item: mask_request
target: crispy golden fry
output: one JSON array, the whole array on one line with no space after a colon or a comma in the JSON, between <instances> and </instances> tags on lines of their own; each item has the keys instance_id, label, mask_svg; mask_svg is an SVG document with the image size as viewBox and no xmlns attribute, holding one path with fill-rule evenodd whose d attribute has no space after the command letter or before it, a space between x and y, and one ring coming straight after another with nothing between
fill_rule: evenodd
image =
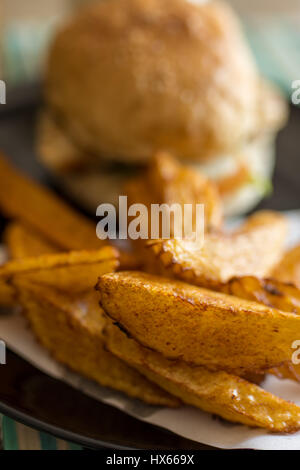
<instances>
[{"instance_id":1,"label":"crispy golden fry","mask_svg":"<svg viewBox=\"0 0 300 470\"><path fill-rule=\"evenodd\" d=\"M16 276L13 280L18 291L18 295L32 329L40 343L49 350L55 359L69 367L73 370L105 386L124 392L131 397L138 398L150 404L174 407L179 405L179 400L153 384L136 371L132 369L104 349L103 336L104 318L99 310L98 300L93 289L84 295L74 296L44 285L37 284L22 276Z\"/></svg>"},{"instance_id":2,"label":"crispy golden fry","mask_svg":"<svg viewBox=\"0 0 300 470\"><path fill-rule=\"evenodd\" d=\"M9 223L5 231L4 238L4 242L8 248L10 257L15 260L24 258L35 257L45 254L52 254L62 252L59 248L46 240L42 235L36 232L33 228L21 223L15 221L10 223ZM140 268L140 263L133 253L121 252L119 254L120 269L125 270L132 270Z\"/></svg>"},{"instance_id":3,"label":"crispy golden fry","mask_svg":"<svg viewBox=\"0 0 300 470\"><path fill-rule=\"evenodd\" d=\"M285 283L274 279L262 278L257 278L253 276L245 276L241 277L233 278L219 289L224 293L229 294L244 299L260 302L267 306L287 312L300 314L300 290L292 284Z\"/></svg>"},{"instance_id":4,"label":"crispy golden fry","mask_svg":"<svg viewBox=\"0 0 300 470\"><path fill-rule=\"evenodd\" d=\"M137 272L121 272L113 274L106 274L100 278L97 287L100 292L101 304L105 312L116 321L140 343L161 353L168 358L181 359L197 365L203 365L212 370L226 370L240 375L250 370L265 370L279 365L291 358L293 341L300 338L300 316L279 311L263 305L201 288L151 275Z\"/></svg>"},{"instance_id":5,"label":"crispy golden fry","mask_svg":"<svg viewBox=\"0 0 300 470\"><path fill-rule=\"evenodd\" d=\"M272 277L278 280L285 282L289 282L294 284L300 288L300 244L284 254L282 259L272 272Z\"/></svg>"},{"instance_id":6,"label":"crispy golden fry","mask_svg":"<svg viewBox=\"0 0 300 470\"><path fill-rule=\"evenodd\" d=\"M150 193L153 198L152 203L181 204L179 205L190 204L195 205L201 203L205 205L205 216L206 230L213 228L218 228L222 225L223 219L223 213L221 200L217 190L215 184L198 171L187 166L182 165L169 154L164 152L159 152L154 157L149 166L146 181L146 190L148 194ZM196 221L194 216L193 225L193 230L195 230L195 225Z\"/></svg>"},{"instance_id":7,"label":"crispy golden fry","mask_svg":"<svg viewBox=\"0 0 300 470\"><path fill-rule=\"evenodd\" d=\"M151 161L145 175L134 179L128 182L124 190L128 197L128 204L144 204L148 209L148 216L149 238L151 237L150 228L152 226L151 219L151 204L165 204L172 205L173 203L182 205L187 204L193 204L193 230L195 230L195 205L202 203L205 207L205 227L208 231L211 228L219 228L223 222L222 204L217 190L213 182L209 181L205 176L195 170L179 164L175 159L168 154L160 151ZM145 271L163 274L165 269L158 264L151 253L145 249L145 240L134 240L132 243L135 251L143 264ZM173 236L175 228L171 218L170 231L170 235Z\"/></svg>"},{"instance_id":8,"label":"crispy golden fry","mask_svg":"<svg viewBox=\"0 0 300 470\"><path fill-rule=\"evenodd\" d=\"M34 229L16 221L9 223L5 231L4 241L9 251L10 258L14 260L35 257L46 254L52 254L61 252L61 250L45 239L42 235L37 233ZM125 270L134 270L140 268L140 262L134 254L120 251L119 254L120 269Z\"/></svg>"},{"instance_id":9,"label":"crispy golden fry","mask_svg":"<svg viewBox=\"0 0 300 470\"><path fill-rule=\"evenodd\" d=\"M9 250L9 254L12 259L19 259L29 257L39 256L45 254L51 254L60 252L61 250L56 246L41 236L32 228L15 220L7 225L4 235L4 242Z\"/></svg>"},{"instance_id":10,"label":"crispy golden fry","mask_svg":"<svg viewBox=\"0 0 300 470\"><path fill-rule=\"evenodd\" d=\"M192 240L171 239L148 241L148 247L156 256L159 263L165 268L169 269L170 276L180 279L199 286L215 288L226 282L232 277L250 275L261 277L267 276L282 256L287 227L285 218L278 213L264 211L257 213L248 219L240 229L231 234L206 233L202 247Z\"/></svg>"},{"instance_id":11,"label":"crispy golden fry","mask_svg":"<svg viewBox=\"0 0 300 470\"><path fill-rule=\"evenodd\" d=\"M15 305L15 291L14 286L11 281L14 276L19 275L37 277L41 283L51 284L63 289L71 284L72 292L78 292L83 291L88 288L92 289L101 273L113 271L119 266L118 255L118 251L112 247L107 246L98 250L63 253L48 255L42 255L38 257L19 259L21 260L11 261L0 267L0 305Z\"/></svg>"},{"instance_id":12,"label":"crispy golden fry","mask_svg":"<svg viewBox=\"0 0 300 470\"><path fill-rule=\"evenodd\" d=\"M74 210L66 203L52 192L52 191L25 177L14 168L0 155L0 208L6 216L17 219L31 226L43 235L54 244L65 250L97 249L105 243L97 238L95 226L91 221Z\"/></svg>"},{"instance_id":13,"label":"crispy golden fry","mask_svg":"<svg viewBox=\"0 0 300 470\"><path fill-rule=\"evenodd\" d=\"M260 279L248 276L250 277L234 278L222 287L222 292L239 297L244 299L258 301L268 306L279 309L286 312L300 314L300 290L292 284L290 284L273 279ZM270 372L280 378L288 378L300 382L300 366L287 362L281 366L271 369Z\"/></svg>"},{"instance_id":14,"label":"crispy golden fry","mask_svg":"<svg viewBox=\"0 0 300 470\"><path fill-rule=\"evenodd\" d=\"M211 372L203 367L191 366L181 361L170 361L159 354L144 348L121 332L117 327L110 323L105 328L105 342L109 351L142 373L152 381L184 402L211 413L216 414L230 421L267 429L274 432L294 432L300 429L300 407L279 398L265 391L258 386L236 376L223 372Z\"/></svg>"}]
</instances>

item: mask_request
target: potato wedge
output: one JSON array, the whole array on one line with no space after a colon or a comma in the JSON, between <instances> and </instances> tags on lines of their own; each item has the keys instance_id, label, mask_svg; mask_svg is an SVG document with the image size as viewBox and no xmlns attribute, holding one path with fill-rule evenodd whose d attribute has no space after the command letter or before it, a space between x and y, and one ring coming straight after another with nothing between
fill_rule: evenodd
<instances>
[{"instance_id":1,"label":"potato wedge","mask_svg":"<svg viewBox=\"0 0 300 470\"><path fill-rule=\"evenodd\" d=\"M73 293L83 291L88 288L92 289L96 283L100 273L115 271L119 265L118 256L118 252L114 247L107 246L95 251L86 251L62 253L22 259L8 262L4 265L0 267L0 305L15 305L15 290L11 280L15 275L27 275L36 276L42 283L54 285L63 290L68 285Z\"/></svg>"},{"instance_id":2,"label":"potato wedge","mask_svg":"<svg viewBox=\"0 0 300 470\"><path fill-rule=\"evenodd\" d=\"M8 224L4 234L4 242L8 249L10 257L14 260L29 257L41 256L40 255L57 253L61 251L59 248L38 234L33 228L21 223L17 221L15 221Z\"/></svg>"},{"instance_id":3,"label":"potato wedge","mask_svg":"<svg viewBox=\"0 0 300 470\"><path fill-rule=\"evenodd\" d=\"M179 204L183 207L186 204L192 204L195 209L196 204L204 204L205 208L205 226L206 230L218 228L222 225L223 219L222 204L217 190L215 184L202 174L187 166L181 165L170 155L164 152L158 152L150 162L146 173L144 176L133 179L126 184L125 191L128 196L128 204L141 203L147 206L149 211L151 204ZM195 230L195 225L196 221L194 216L193 223L193 230ZM174 229L171 225L171 237Z\"/></svg>"},{"instance_id":4,"label":"potato wedge","mask_svg":"<svg viewBox=\"0 0 300 470\"><path fill-rule=\"evenodd\" d=\"M179 282L139 272L121 272L102 275L97 286L100 293L100 301L105 312L116 321L135 339L141 344L159 352L169 359L180 359L198 365L204 365L211 370L224 370L242 375L250 370L258 370L263 371L291 359L292 351L291 346L294 341L300 338L300 316L270 308L259 303L245 300Z\"/></svg>"},{"instance_id":5,"label":"potato wedge","mask_svg":"<svg viewBox=\"0 0 300 470\"><path fill-rule=\"evenodd\" d=\"M149 166L146 181L146 190L148 194L150 193L153 198L151 202L160 204L165 203L171 205L175 203L182 205L187 204L191 204L195 205L201 203L205 205L205 218L206 230L221 227L223 220L223 210L221 200L216 187L214 183L201 173L193 168L181 164L169 154L165 152L158 152L154 157ZM193 230L195 230L195 225L196 221L194 217L193 224Z\"/></svg>"},{"instance_id":6,"label":"potato wedge","mask_svg":"<svg viewBox=\"0 0 300 470\"><path fill-rule=\"evenodd\" d=\"M148 241L148 247L152 251L161 265L169 270L170 276L180 279L199 286L215 288L226 282L232 277L250 275L261 277L266 277L282 257L287 228L285 218L278 213L262 211L249 218L240 229L231 234L211 233L206 234L202 245L198 246L195 241L175 239Z\"/></svg>"},{"instance_id":7,"label":"potato wedge","mask_svg":"<svg viewBox=\"0 0 300 470\"><path fill-rule=\"evenodd\" d=\"M281 399L255 385L239 377L223 372L212 372L200 366L195 367L181 361L170 361L159 354L144 348L135 341L129 338L110 322L105 328L104 336L106 345L109 351L143 374L162 388L176 396L185 403L222 417L230 421L267 429L273 432L294 432L300 429L300 407L294 404Z\"/></svg>"},{"instance_id":8,"label":"potato wedge","mask_svg":"<svg viewBox=\"0 0 300 470\"><path fill-rule=\"evenodd\" d=\"M15 221L8 224L5 231L4 238L4 242L8 248L10 257L14 260L25 258L34 257L46 254L52 254L62 252L62 250L50 242L47 241L44 236L37 232L31 227L16 221ZM125 270L135 270L140 268L141 266L140 262L134 254L123 251L119 251L119 255L120 269Z\"/></svg>"},{"instance_id":9,"label":"potato wedge","mask_svg":"<svg viewBox=\"0 0 300 470\"><path fill-rule=\"evenodd\" d=\"M26 316L35 335L42 345L47 348L55 359L75 371L100 384L123 392L131 397L138 398L149 404L175 407L179 405L179 400L166 392L118 359L104 349L103 336L104 318L99 310L98 300L93 289L83 295L75 296L44 285L37 284L22 276L17 276L14 281L21 304L24 308Z\"/></svg>"},{"instance_id":10,"label":"potato wedge","mask_svg":"<svg viewBox=\"0 0 300 470\"><path fill-rule=\"evenodd\" d=\"M128 205L137 204L144 204L148 209L148 235L151 239L151 204L166 204L171 205L174 203L182 205L189 204L193 204L193 230L195 230L196 214L195 208L196 204L204 204L205 208L205 226L206 230L219 228L222 224L223 218L222 204L217 190L214 184L199 172L186 166L180 164L171 155L164 152L158 152L150 162L147 171L145 175L138 177L127 182L124 191L128 198ZM133 247L143 265L145 271L161 274L164 273L164 268L158 264L151 253L145 249L145 240L138 239L132 241ZM173 236L175 228L171 218L170 231L170 235Z\"/></svg>"},{"instance_id":11,"label":"potato wedge","mask_svg":"<svg viewBox=\"0 0 300 470\"><path fill-rule=\"evenodd\" d=\"M267 306L272 307L287 312L300 314L300 291L296 286L270 278L257 278L253 276L245 276L231 279L219 289L223 292L244 299L260 302Z\"/></svg>"},{"instance_id":12,"label":"potato wedge","mask_svg":"<svg viewBox=\"0 0 300 470\"><path fill-rule=\"evenodd\" d=\"M223 292L245 299L257 301L262 303L265 305L282 310L286 312L300 314L300 291L295 285L272 279L260 279L252 277L244 277L242 278L235 278L229 281L222 289ZM300 365L296 365L289 361L281 366L271 369L269 372L281 379L285 378L300 382Z\"/></svg>"},{"instance_id":13,"label":"potato wedge","mask_svg":"<svg viewBox=\"0 0 300 470\"><path fill-rule=\"evenodd\" d=\"M285 253L282 259L272 272L271 276L280 281L293 283L300 288L300 244L292 249Z\"/></svg>"},{"instance_id":14,"label":"potato wedge","mask_svg":"<svg viewBox=\"0 0 300 470\"><path fill-rule=\"evenodd\" d=\"M58 246L63 250L98 249L106 243L97 238L95 224L85 217L78 213L49 189L29 179L20 173L13 167L0 154L0 208L6 216L17 219L31 226L44 235L49 241Z\"/></svg>"}]
</instances>

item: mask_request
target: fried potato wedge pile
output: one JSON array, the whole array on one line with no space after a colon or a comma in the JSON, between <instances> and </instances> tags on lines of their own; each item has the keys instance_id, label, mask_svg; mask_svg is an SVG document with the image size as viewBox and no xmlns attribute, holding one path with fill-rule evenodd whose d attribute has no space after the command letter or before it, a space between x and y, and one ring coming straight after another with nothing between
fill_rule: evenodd
<instances>
[{"instance_id":1,"label":"fried potato wedge pile","mask_svg":"<svg viewBox=\"0 0 300 470\"><path fill-rule=\"evenodd\" d=\"M205 233L204 241L198 245L197 241L181 239L153 240L148 242L149 249L154 253L159 264L169 271L170 276L201 286L216 288L233 277L251 275L262 277L267 276L282 257L287 231L286 219L278 213L263 211L255 214L246 221L241 228L230 234L218 233Z\"/></svg>"},{"instance_id":2,"label":"fried potato wedge pile","mask_svg":"<svg viewBox=\"0 0 300 470\"><path fill-rule=\"evenodd\" d=\"M109 317L116 321L135 339L143 345L159 352L169 359L182 359L189 363L203 365L212 370L224 370L241 374L250 370L265 370L289 360L292 352L291 345L295 339L300 338L300 316L280 311L261 304L186 284L139 272L108 273L101 277L97 286L102 307Z\"/></svg>"},{"instance_id":3,"label":"fried potato wedge pile","mask_svg":"<svg viewBox=\"0 0 300 470\"><path fill-rule=\"evenodd\" d=\"M72 283L71 287L73 292L78 292L86 290L88 288L92 289L98 276L104 272L114 271L119 265L119 253L115 248L107 246L98 250L51 254L49 255L42 255L38 257L24 258L17 260L13 260L0 267L0 304L5 305L14 305L15 301L15 293L14 284L11 282L12 278L18 274L36 275L39 279L41 283L49 284L52 279L52 283L62 289L70 285L70 279ZM53 276L53 270L55 267L55 276Z\"/></svg>"},{"instance_id":4,"label":"fried potato wedge pile","mask_svg":"<svg viewBox=\"0 0 300 470\"><path fill-rule=\"evenodd\" d=\"M3 237L11 259L0 268L0 305L20 306L36 338L61 363L88 378L150 404L172 407L189 404L233 422L261 427L274 432L293 432L300 429L300 408L265 391L254 382L260 383L266 372L299 381L300 368L291 364L292 345L300 336L299 248L283 255L287 227L284 217L274 212L260 212L247 219L239 229L231 233L224 232L222 203L216 185L190 167L184 167L168 154L160 151L151 161L145 174L127 184L129 204L144 203L149 209L151 204L205 205L205 237L203 245L190 240L174 238L135 242L133 257L97 240L94 223L69 206L48 189L27 179L0 157L0 210L11 219ZM157 274L133 271L142 267ZM193 231L198 219L192 218ZM171 228L170 238L176 234Z\"/></svg>"},{"instance_id":5,"label":"fried potato wedge pile","mask_svg":"<svg viewBox=\"0 0 300 470\"><path fill-rule=\"evenodd\" d=\"M75 295L39 283L38 278L34 280L20 274L14 278L14 284L18 292L19 301L23 307L31 328L42 345L48 349L56 360L74 370L104 386L124 392L129 396L140 399L150 404L174 407L179 406L179 400L148 380L138 372L105 350L103 340L103 328L105 324L105 320L99 308L98 300L93 290L89 290L85 294Z\"/></svg>"},{"instance_id":6,"label":"fried potato wedge pile","mask_svg":"<svg viewBox=\"0 0 300 470\"><path fill-rule=\"evenodd\" d=\"M104 386L122 391L129 396L143 400L149 404L173 407L179 406L179 400L164 391L137 372L113 356L104 349L103 336L103 328L105 324L105 318L99 307L97 298L93 287L98 276L102 273L113 271L118 267L118 253L113 247L105 247L95 252L74 252L33 258L39 245L42 249L42 244L31 243L31 238L30 243L20 252L23 254L32 256L18 261L11 261L1 268L2 272L0 288L0 303L4 300L2 288L4 280L9 283L10 303L21 305L33 332L41 344L48 349L57 360L74 370ZM31 236L31 232L25 227L25 238L21 237L21 244Z\"/></svg>"},{"instance_id":7,"label":"fried potato wedge pile","mask_svg":"<svg viewBox=\"0 0 300 470\"><path fill-rule=\"evenodd\" d=\"M258 427L262 427L274 432L292 432L300 428L300 407L285 401L265 391L256 385L226 372L212 372L201 366L195 367L181 361L172 361L155 352L143 347L135 341L129 338L116 326L111 323L105 327L105 342L108 350L167 391L176 396L183 402L222 417L230 421Z\"/></svg>"},{"instance_id":8,"label":"fried potato wedge pile","mask_svg":"<svg viewBox=\"0 0 300 470\"><path fill-rule=\"evenodd\" d=\"M22 224L23 228L11 227L6 235L9 249L14 251L12 257L21 257L23 249L27 257L31 255L26 252L32 249L32 255L63 251L96 250L108 244L97 237L95 224L89 219L74 209L49 189L29 179L8 163L6 159L0 154L0 210L6 216L12 219L18 224ZM120 265L125 269L139 268L139 263L136 257L120 251ZM26 245L28 241L31 246L26 251Z\"/></svg>"}]
</instances>

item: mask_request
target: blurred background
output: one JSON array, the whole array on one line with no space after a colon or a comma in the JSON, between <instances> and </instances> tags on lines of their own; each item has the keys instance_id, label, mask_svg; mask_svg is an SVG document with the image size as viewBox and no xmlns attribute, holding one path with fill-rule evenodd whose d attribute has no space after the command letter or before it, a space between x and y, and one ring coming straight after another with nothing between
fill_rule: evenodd
<instances>
[{"instance_id":1,"label":"blurred background","mask_svg":"<svg viewBox=\"0 0 300 470\"><path fill-rule=\"evenodd\" d=\"M35 80L39 77L49 42L59 23L77 8L94 0L27 0L23 3L19 0L1 0L0 7L0 78L4 79L11 84L16 84ZM300 0L294 0L232 0L227 0L236 8L242 19L246 33L258 63L264 75L277 83L286 94L290 95L291 82L300 77ZM206 0L189 0L200 3Z\"/></svg>"}]
</instances>

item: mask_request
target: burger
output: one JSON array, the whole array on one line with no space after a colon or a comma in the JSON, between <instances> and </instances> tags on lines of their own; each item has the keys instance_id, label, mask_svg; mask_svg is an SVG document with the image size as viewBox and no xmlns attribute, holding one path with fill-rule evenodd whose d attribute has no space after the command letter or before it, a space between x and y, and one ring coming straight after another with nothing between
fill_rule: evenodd
<instances>
[{"instance_id":1,"label":"burger","mask_svg":"<svg viewBox=\"0 0 300 470\"><path fill-rule=\"evenodd\" d=\"M38 153L42 161L80 202L93 210L101 202L115 203L127 178L143 170L154 153L160 150L169 152L181 161L215 180L223 199L226 215L236 215L249 210L264 196L270 185L274 161L274 144L277 132L285 123L287 116L286 104L277 90L260 76L235 14L228 5L219 1L198 2L185 0L107 0L94 3L81 10L57 33L51 46L45 72L44 105L38 128Z\"/></svg>"}]
</instances>

